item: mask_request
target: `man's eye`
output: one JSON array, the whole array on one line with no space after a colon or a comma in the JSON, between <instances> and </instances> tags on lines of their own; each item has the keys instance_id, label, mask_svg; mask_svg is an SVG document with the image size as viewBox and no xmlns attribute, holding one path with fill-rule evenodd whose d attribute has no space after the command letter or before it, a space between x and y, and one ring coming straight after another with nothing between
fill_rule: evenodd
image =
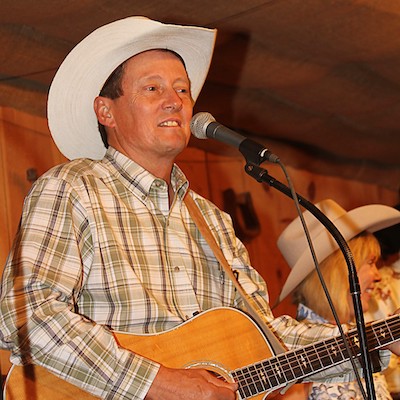
<instances>
[{"instance_id":1,"label":"man's eye","mask_svg":"<svg viewBox=\"0 0 400 400\"><path fill-rule=\"evenodd\" d=\"M179 88L181 89L177 89L178 94L179 93L181 93L185 94L190 93L190 90L187 88Z\"/></svg>"},{"instance_id":2,"label":"man's eye","mask_svg":"<svg viewBox=\"0 0 400 400\"><path fill-rule=\"evenodd\" d=\"M150 91L156 91L156 87L154 86L149 86L145 88L147 89L145 90Z\"/></svg>"}]
</instances>

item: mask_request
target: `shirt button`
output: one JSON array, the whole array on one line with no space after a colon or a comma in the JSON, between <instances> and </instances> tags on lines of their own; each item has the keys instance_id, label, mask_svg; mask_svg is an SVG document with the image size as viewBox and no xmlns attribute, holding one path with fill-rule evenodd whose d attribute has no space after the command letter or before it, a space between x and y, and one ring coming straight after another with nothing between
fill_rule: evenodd
<instances>
[{"instance_id":1,"label":"shirt button","mask_svg":"<svg viewBox=\"0 0 400 400\"><path fill-rule=\"evenodd\" d=\"M174 269L175 272L180 272L180 267L178 266L177 265Z\"/></svg>"}]
</instances>

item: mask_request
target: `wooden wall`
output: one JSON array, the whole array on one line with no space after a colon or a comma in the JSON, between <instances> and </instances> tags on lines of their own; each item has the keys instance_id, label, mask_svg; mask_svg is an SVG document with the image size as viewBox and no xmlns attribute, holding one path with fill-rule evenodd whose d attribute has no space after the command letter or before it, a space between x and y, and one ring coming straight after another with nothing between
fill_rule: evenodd
<instances>
[{"instance_id":1,"label":"wooden wall","mask_svg":"<svg viewBox=\"0 0 400 400\"><path fill-rule=\"evenodd\" d=\"M249 192L260 224L260 234L246 243L254 266L265 278L268 285L271 301L275 300L289 271L276 246L276 240L282 230L297 215L292 201L275 189L257 182L244 172L244 163L240 154L236 158L213 155L194 148L188 148L179 158L178 163L190 179L192 188L223 208L223 192L228 189L233 189L238 195ZM12 109L0 108L0 231L1 235L0 246L0 270L3 266L19 221L23 200L31 185L27 176L28 172L38 176L52 166L65 161L64 157L59 153L51 138L45 120L22 113ZM365 184L356 180L347 180L332 176L323 176L289 168L289 172L297 192L315 203L325 198L332 198L347 209L370 203L379 203L393 205L399 201L398 194L383 188L378 185ZM268 173L285 184L285 179L278 165L266 165ZM275 309L275 314L288 313L294 316L294 309L288 299ZM3 353L2 367L4 371L9 365Z\"/></svg>"}]
</instances>

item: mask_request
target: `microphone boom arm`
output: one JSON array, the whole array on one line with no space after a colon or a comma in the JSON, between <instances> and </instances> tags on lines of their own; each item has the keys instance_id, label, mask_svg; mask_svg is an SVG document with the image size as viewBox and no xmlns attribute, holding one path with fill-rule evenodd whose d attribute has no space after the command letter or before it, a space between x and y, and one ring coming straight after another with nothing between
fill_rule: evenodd
<instances>
[{"instance_id":1,"label":"microphone boom arm","mask_svg":"<svg viewBox=\"0 0 400 400\"><path fill-rule=\"evenodd\" d=\"M345 258L348 267L350 290L353 301L355 316L360 344L361 359L367 391L370 395L369 399L375 399L375 391L372 374L373 373L366 335L365 324L360 295L361 295L359 281L352 253L345 239L337 228L327 216L312 203L300 195L296 193L299 203L319 220L330 233L337 243ZM245 167L245 172L259 182L267 183L270 186L280 191L280 192L293 199L292 193L288 187L268 174L268 171L256 165L247 163Z\"/></svg>"}]
</instances>

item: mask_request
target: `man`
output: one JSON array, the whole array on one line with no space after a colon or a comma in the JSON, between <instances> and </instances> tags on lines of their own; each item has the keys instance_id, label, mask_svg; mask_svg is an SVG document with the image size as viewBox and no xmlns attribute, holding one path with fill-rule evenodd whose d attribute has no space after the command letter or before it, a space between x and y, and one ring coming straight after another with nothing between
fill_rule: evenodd
<instances>
[{"instance_id":1,"label":"man","mask_svg":"<svg viewBox=\"0 0 400 400\"><path fill-rule=\"evenodd\" d=\"M170 368L118 345L112 331L142 334L162 332L176 327L203 311L223 306L245 308L232 283L225 275L210 248L190 216L184 201L184 196L191 196L201 211L230 265L237 271L240 284L254 300L262 317L271 324L289 346L300 346L320 338L339 334L337 329L329 326L306 327L287 317L273 319L264 282L250 264L246 250L234 234L230 219L211 203L189 189L187 180L173 161L186 146L190 135L189 124L194 103L206 78L215 38L215 31L201 28L166 25L143 18L133 17L110 24L95 31L75 47L60 67L50 89L48 107L49 126L58 147L72 161L49 171L37 181L26 199L20 227L5 268L1 293L0 338L3 346L12 351L11 360L18 364L31 362L43 366L58 376L101 398L114 399L234 399L237 383L226 383L203 369L178 369ZM330 374L349 372L349 366L336 367ZM97 120L101 126L103 141L97 128Z\"/></svg>"}]
</instances>

